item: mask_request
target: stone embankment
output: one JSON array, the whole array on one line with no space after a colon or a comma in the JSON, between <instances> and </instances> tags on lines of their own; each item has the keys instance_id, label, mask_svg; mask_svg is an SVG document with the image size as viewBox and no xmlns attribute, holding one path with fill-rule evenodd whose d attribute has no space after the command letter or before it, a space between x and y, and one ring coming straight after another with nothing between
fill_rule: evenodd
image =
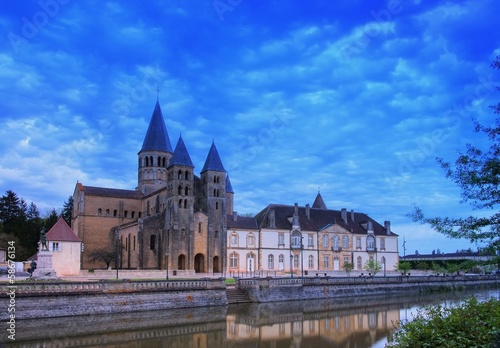
<instances>
[{"instance_id":1,"label":"stone embankment","mask_svg":"<svg viewBox=\"0 0 500 348\"><path fill-rule=\"evenodd\" d=\"M0 311L0 320L7 320L11 313L6 310L13 299L11 294L14 290L15 320L39 318L134 312L154 310L170 310L178 308L191 308L225 306L229 303L242 302L241 298L246 298L255 303L263 303L280 301L316 299L326 299L425 292L448 290L458 290L500 287L500 276L422 277L410 277L377 277L335 278L331 277L301 278L266 278L238 279L234 292L238 291L240 295L232 294L228 295L224 279L168 280L109 280L78 282L66 281L62 282L48 281L19 281L14 285L0 282L0 306L5 309Z\"/></svg>"}]
</instances>

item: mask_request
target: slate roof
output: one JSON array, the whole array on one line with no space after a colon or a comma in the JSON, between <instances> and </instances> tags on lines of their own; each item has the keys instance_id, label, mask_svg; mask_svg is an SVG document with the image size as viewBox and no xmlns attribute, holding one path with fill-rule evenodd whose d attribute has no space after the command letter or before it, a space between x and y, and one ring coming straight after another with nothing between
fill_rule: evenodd
<instances>
[{"instance_id":1,"label":"slate roof","mask_svg":"<svg viewBox=\"0 0 500 348\"><path fill-rule=\"evenodd\" d=\"M45 238L49 241L74 242L83 242L72 230L68 225L64 219L60 218L52 228L48 231Z\"/></svg>"},{"instance_id":2,"label":"slate roof","mask_svg":"<svg viewBox=\"0 0 500 348\"><path fill-rule=\"evenodd\" d=\"M310 219L306 215L306 207L298 207L298 211L299 223L302 231L317 231L321 230L329 225L337 224L341 227L355 234L367 234L365 226L368 221L372 221L375 236L376 235L383 235L398 236L392 232L388 235L384 227L364 213L354 212L354 221L351 217L351 212L347 212L347 223L342 219L341 210L335 210L310 208ZM274 209L275 219L275 228L290 230L292 226L291 220L294 212L294 206L286 205L270 204L255 216L258 224L261 229L266 228L270 228L269 223L269 212Z\"/></svg>"},{"instance_id":3,"label":"slate roof","mask_svg":"<svg viewBox=\"0 0 500 348\"><path fill-rule=\"evenodd\" d=\"M172 148L162 113L160 106L159 101L157 101L151 118L141 151L159 151L168 152L172 153Z\"/></svg>"},{"instance_id":4,"label":"slate roof","mask_svg":"<svg viewBox=\"0 0 500 348\"><path fill-rule=\"evenodd\" d=\"M194 167L188 152L182 138L182 136L180 136L173 154L172 159L171 157L169 167L173 165L179 165L183 166Z\"/></svg>"},{"instance_id":5,"label":"slate roof","mask_svg":"<svg viewBox=\"0 0 500 348\"><path fill-rule=\"evenodd\" d=\"M202 173L209 170L212 171L226 172L223 165L221 160L214 142L212 142L212 144L206 159L205 163L201 172Z\"/></svg>"},{"instance_id":6,"label":"slate roof","mask_svg":"<svg viewBox=\"0 0 500 348\"><path fill-rule=\"evenodd\" d=\"M143 197L143 195L140 191L132 190L115 189L109 188L86 186L80 183L77 184L79 190L84 191L86 195L92 196L109 197L120 198L139 199Z\"/></svg>"},{"instance_id":7,"label":"slate roof","mask_svg":"<svg viewBox=\"0 0 500 348\"><path fill-rule=\"evenodd\" d=\"M226 178L226 187L225 189L226 193L234 193L234 191L231 184L229 177L229 175L227 175Z\"/></svg>"},{"instance_id":8,"label":"slate roof","mask_svg":"<svg viewBox=\"0 0 500 348\"><path fill-rule=\"evenodd\" d=\"M227 216L227 228L230 229L252 229L257 230L258 226L257 221L255 217L249 217L237 216L237 218L235 222L233 216L234 215L230 214L228 215Z\"/></svg>"},{"instance_id":9,"label":"slate roof","mask_svg":"<svg viewBox=\"0 0 500 348\"><path fill-rule=\"evenodd\" d=\"M319 191L316 197L312 207L314 208L321 209L327 209L326 205Z\"/></svg>"}]
</instances>

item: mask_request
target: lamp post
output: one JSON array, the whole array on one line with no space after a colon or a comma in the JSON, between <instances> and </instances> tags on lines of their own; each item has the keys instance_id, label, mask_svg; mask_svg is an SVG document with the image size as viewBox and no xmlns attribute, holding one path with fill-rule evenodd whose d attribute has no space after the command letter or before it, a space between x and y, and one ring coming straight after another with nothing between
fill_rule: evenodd
<instances>
[{"instance_id":1,"label":"lamp post","mask_svg":"<svg viewBox=\"0 0 500 348\"><path fill-rule=\"evenodd\" d=\"M290 257L291 274L291 278L293 278L293 254L291 254Z\"/></svg>"},{"instance_id":2,"label":"lamp post","mask_svg":"<svg viewBox=\"0 0 500 348\"><path fill-rule=\"evenodd\" d=\"M119 259L121 248L120 237L119 233L120 233L119 227L116 231L116 252L115 257L116 275L116 279L119 279L119 269L118 271L119 265Z\"/></svg>"},{"instance_id":3,"label":"lamp post","mask_svg":"<svg viewBox=\"0 0 500 348\"><path fill-rule=\"evenodd\" d=\"M386 260L384 257L383 261L384 271L384 277L386 277Z\"/></svg>"},{"instance_id":4,"label":"lamp post","mask_svg":"<svg viewBox=\"0 0 500 348\"><path fill-rule=\"evenodd\" d=\"M303 252L304 246L302 242L303 242L303 236L301 239L301 276L304 277L303 260Z\"/></svg>"},{"instance_id":5,"label":"lamp post","mask_svg":"<svg viewBox=\"0 0 500 348\"><path fill-rule=\"evenodd\" d=\"M169 259L168 261L169 256L168 249L165 253L166 259L166 280L170 279L169 278L169 274L168 269Z\"/></svg>"}]
</instances>

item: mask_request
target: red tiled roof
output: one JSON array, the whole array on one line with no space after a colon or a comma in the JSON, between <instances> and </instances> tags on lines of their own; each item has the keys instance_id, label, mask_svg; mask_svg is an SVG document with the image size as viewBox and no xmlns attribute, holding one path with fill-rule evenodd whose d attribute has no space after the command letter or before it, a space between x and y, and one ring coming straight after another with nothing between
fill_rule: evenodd
<instances>
[{"instance_id":1,"label":"red tiled roof","mask_svg":"<svg viewBox=\"0 0 500 348\"><path fill-rule=\"evenodd\" d=\"M47 241L56 241L77 242L82 242L80 238L75 234L65 221L64 219L60 218L57 222L49 231L46 236Z\"/></svg>"}]
</instances>

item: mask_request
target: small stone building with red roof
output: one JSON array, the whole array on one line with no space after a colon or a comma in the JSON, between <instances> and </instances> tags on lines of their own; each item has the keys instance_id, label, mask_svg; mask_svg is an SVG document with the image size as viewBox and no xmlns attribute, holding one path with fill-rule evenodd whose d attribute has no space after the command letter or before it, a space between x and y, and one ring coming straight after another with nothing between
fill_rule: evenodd
<instances>
[{"instance_id":1,"label":"small stone building with red roof","mask_svg":"<svg viewBox=\"0 0 500 348\"><path fill-rule=\"evenodd\" d=\"M58 276L64 276L79 275L81 266L81 255L82 241L72 230L65 221L64 219L60 218L54 226L49 231L46 236L48 250L52 252L52 265Z\"/></svg>"}]
</instances>

